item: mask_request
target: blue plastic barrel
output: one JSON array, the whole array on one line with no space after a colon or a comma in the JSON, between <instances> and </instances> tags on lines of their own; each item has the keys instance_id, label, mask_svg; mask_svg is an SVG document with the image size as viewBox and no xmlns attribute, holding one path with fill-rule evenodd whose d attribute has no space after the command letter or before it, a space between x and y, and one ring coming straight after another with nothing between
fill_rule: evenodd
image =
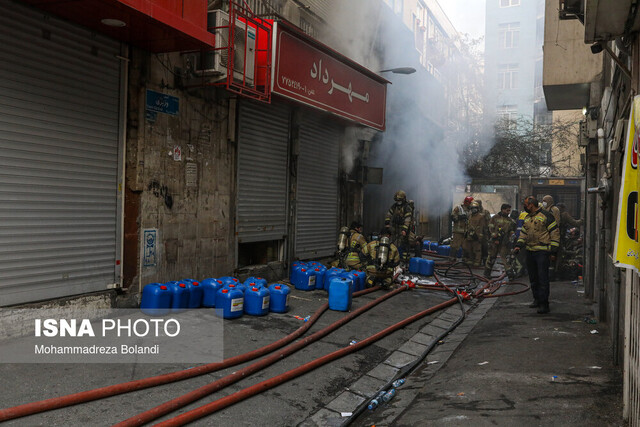
<instances>
[{"instance_id":1,"label":"blue plastic barrel","mask_svg":"<svg viewBox=\"0 0 640 427\"><path fill-rule=\"evenodd\" d=\"M333 268L328 269L325 274L324 277L324 281L323 286L326 291L330 290L329 289L330 282L333 278L337 277L345 271L344 269L335 267L331 267Z\"/></svg>"},{"instance_id":2,"label":"blue plastic barrel","mask_svg":"<svg viewBox=\"0 0 640 427\"><path fill-rule=\"evenodd\" d=\"M229 289L233 289L241 291L243 293L245 292L246 288L246 287L243 283L237 282L239 283L233 283L222 286Z\"/></svg>"},{"instance_id":3,"label":"blue plastic barrel","mask_svg":"<svg viewBox=\"0 0 640 427\"><path fill-rule=\"evenodd\" d=\"M365 289L366 285L366 272L358 270L355 270L351 272L354 273L357 277L357 283L354 282L354 292L360 291Z\"/></svg>"},{"instance_id":4,"label":"blue plastic barrel","mask_svg":"<svg viewBox=\"0 0 640 427\"><path fill-rule=\"evenodd\" d=\"M430 247L431 241L423 241L422 245L422 249L425 250L430 250Z\"/></svg>"},{"instance_id":5,"label":"blue plastic barrel","mask_svg":"<svg viewBox=\"0 0 640 427\"><path fill-rule=\"evenodd\" d=\"M143 313L150 315L167 315L171 310L172 293L166 285L159 283L151 283L144 286L141 301L140 308Z\"/></svg>"},{"instance_id":6,"label":"blue plastic barrel","mask_svg":"<svg viewBox=\"0 0 640 427\"><path fill-rule=\"evenodd\" d=\"M353 285L353 281L345 277L336 277L331 280L329 287L329 296L328 300L330 309L338 311L350 311L352 301Z\"/></svg>"},{"instance_id":7,"label":"blue plastic barrel","mask_svg":"<svg viewBox=\"0 0 640 427\"><path fill-rule=\"evenodd\" d=\"M188 308L190 297L190 292L185 283L174 281L164 284L168 287L172 294L172 299L171 308L173 312L180 312L185 310Z\"/></svg>"},{"instance_id":8,"label":"blue plastic barrel","mask_svg":"<svg viewBox=\"0 0 640 427\"><path fill-rule=\"evenodd\" d=\"M189 290L190 296L188 306L188 308L199 308L202 304L203 294L203 290L199 282L193 279L184 279L179 282L186 284Z\"/></svg>"},{"instance_id":9,"label":"blue plastic barrel","mask_svg":"<svg viewBox=\"0 0 640 427\"><path fill-rule=\"evenodd\" d=\"M267 279L260 277L252 277L254 276L247 278L243 283L247 288L255 286L262 286L266 288L268 285Z\"/></svg>"},{"instance_id":10,"label":"blue plastic barrel","mask_svg":"<svg viewBox=\"0 0 640 427\"><path fill-rule=\"evenodd\" d=\"M315 289L316 285L316 278L315 271L309 268L305 267L300 269L297 275L297 278L294 284L295 288L301 290L307 291Z\"/></svg>"},{"instance_id":11,"label":"blue plastic barrel","mask_svg":"<svg viewBox=\"0 0 640 427\"><path fill-rule=\"evenodd\" d=\"M409 272L412 273L416 274L419 273L419 261L421 258L416 257L412 257L409 262Z\"/></svg>"},{"instance_id":12,"label":"blue plastic barrel","mask_svg":"<svg viewBox=\"0 0 640 427\"><path fill-rule=\"evenodd\" d=\"M246 289L244 296L244 312L250 315L259 316L268 314L270 302L270 291L262 286L255 286Z\"/></svg>"},{"instance_id":13,"label":"blue plastic barrel","mask_svg":"<svg viewBox=\"0 0 640 427\"><path fill-rule=\"evenodd\" d=\"M300 261L294 261L291 265L289 280L293 285L297 280L297 275L299 272L301 268L306 268L307 266L308 265L304 262Z\"/></svg>"},{"instance_id":14,"label":"blue plastic barrel","mask_svg":"<svg viewBox=\"0 0 640 427\"><path fill-rule=\"evenodd\" d=\"M324 289L324 277L327 271L326 267L325 267L321 265L318 265L313 268L313 270L315 273L316 278L315 289Z\"/></svg>"},{"instance_id":15,"label":"blue plastic barrel","mask_svg":"<svg viewBox=\"0 0 640 427\"><path fill-rule=\"evenodd\" d=\"M438 251L439 246L437 242L431 242L430 247L430 251L432 251L437 253Z\"/></svg>"},{"instance_id":16,"label":"blue plastic barrel","mask_svg":"<svg viewBox=\"0 0 640 427\"><path fill-rule=\"evenodd\" d=\"M244 311L244 295L240 290L228 287L224 287L219 289L216 296L216 315L228 319L237 318L242 316Z\"/></svg>"},{"instance_id":17,"label":"blue plastic barrel","mask_svg":"<svg viewBox=\"0 0 640 427\"><path fill-rule=\"evenodd\" d=\"M288 286L283 284L279 284L275 283L269 287L270 295L270 301L269 310L276 313L284 313L288 311L289 305L289 298L290 290Z\"/></svg>"},{"instance_id":18,"label":"blue plastic barrel","mask_svg":"<svg viewBox=\"0 0 640 427\"><path fill-rule=\"evenodd\" d=\"M435 264L433 260L423 259L421 259L419 266L419 274L427 276L429 276L433 275L434 269Z\"/></svg>"},{"instance_id":19,"label":"blue plastic barrel","mask_svg":"<svg viewBox=\"0 0 640 427\"><path fill-rule=\"evenodd\" d=\"M223 285L222 281L218 279L214 278L208 278L201 281L200 283L202 287L203 293L202 305L205 307L215 307L215 301L217 292Z\"/></svg>"},{"instance_id":20,"label":"blue plastic barrel","mask_svg":"<svg viewBox=\"0 0 640 427\"><path fill-rule=\"evenodd\" d=\"M440 254L444 256L448 256L450 255L450 251L451 249L449 245L442 245L438 248L440 249Z\"/></svg>"}]
</instances>

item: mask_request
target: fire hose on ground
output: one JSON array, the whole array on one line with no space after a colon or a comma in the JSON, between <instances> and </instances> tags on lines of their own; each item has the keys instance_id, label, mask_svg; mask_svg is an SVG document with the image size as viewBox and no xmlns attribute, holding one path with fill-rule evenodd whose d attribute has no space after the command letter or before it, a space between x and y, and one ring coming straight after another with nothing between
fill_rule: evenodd
<instances>
[{"instance_id":1,"label":"fire hose on ground","mask_svg":"<svg viewBox=\"0 0 640 427\"><path fill-rule=\"evenodd\" d=\"M65 407L144 389L183 380L213 372L243 363L274 351L286 345L305 333L329 307L327 302L317 309L315 313L300 328L288 335L264 347L227 359L222 362L206 364L192 368L161 375L135 380L94 389L25 404L9 408L0 409L0 421L5 421ZM379 290L381 287L374 287L354 293L354 297L364 295Z\"/></svg>"}]
</instances>

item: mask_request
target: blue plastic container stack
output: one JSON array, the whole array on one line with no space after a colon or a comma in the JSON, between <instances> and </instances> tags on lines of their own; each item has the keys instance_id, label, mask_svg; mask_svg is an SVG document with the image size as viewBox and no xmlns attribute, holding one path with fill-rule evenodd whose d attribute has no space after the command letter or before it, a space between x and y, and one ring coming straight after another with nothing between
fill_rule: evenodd
<instances>
[{"instance_id":1,"label":"blue plastic container stack","mask_svg":"<svg viewBox=\"0 0 640 427\"><path fill-rule=\"evenodd\" d=\"M172 293L166 285L159 283L152 283L146 285L143 289L142 298L140 307L142 312L149 315L166 315L171 311Z\"/></svg>"},{"instance_id":2,"label":"blue plastic container stack","mask_svg":"<svg viewBox=\"0 0 640 427\"><path fill-rule=\"evenodd\" d=\"M218 290L216 297L216 315L217 315L226 319L231 319L241 317L244 311L244 296L242 292L234 287L232 288L226 286Z\"/></svg>"},{"instance_id":3,"label":"blue plastic container stack","mask_svg":"<svg viewBox=\"0 0 640 427\"><path fill-rule=\"evenodd\" d=\"M345 277L336 277L331 280L329 287L329 296L328 300L330 309L338 311L349 311L352 303L353 285L352 281Z\"/></svg>"},{"instance_id":4,"label":"blue plastic container stack","mask_svg":"<svg viewBox=\"0 0 640 427\"><path fill-rule=\"evenodd\" d=\"M275 283L277 284L273 284L269 287L270 297L270 301L269 310L276 313L284 313L288 311L289 305L289 298L290 290L288 286L283 284L279 284Z\"/></svg>"},{"instance_id":5,"label":"blue plastic container stack","mask_svg":"<svg viewBox=\"0 0 640 427\"><path fill-rule=\"evenodd\" d=\"M214 278L208 278L201 281L200 283L202 287L203 293L202 305L205 307L215 307L215 301L217 292L223 285L222 281L218 279Z\"/></svg>"},{"instance_id":6,"label":"blue plastic container stack","mask_svg":"<svg viewBox=\"0 0 640 427\"><path fill-rule=\"evenodd\" d=\"M255 316L262 316L268 314L270 302L270 291L262 286L256 286L246 289L244 296L244 309L245 313Z\"/></svg>"}]
</instances>

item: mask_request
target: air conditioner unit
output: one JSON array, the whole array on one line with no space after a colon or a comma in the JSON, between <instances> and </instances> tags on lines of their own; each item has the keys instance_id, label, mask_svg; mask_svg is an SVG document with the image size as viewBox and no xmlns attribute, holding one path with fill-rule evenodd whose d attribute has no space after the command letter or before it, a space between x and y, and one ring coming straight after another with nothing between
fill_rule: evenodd
<instances>
[{"instance_id":1,"label":"air conditioner unit","mask_svg":"<svg viewBox=\"0 0 640 427\"><path fill-rule=\"evenodd\" d=\"M206 77L211 77L218 80L227 78L229 46L229 38L231 31L229 20L229 14L221 10L208 11L208 24L209 31L215 34L215 50L200 52L188 52L183 54L186 68L192 70L195 75ZM246 84L253 85L255 68L256 52L256 29L248 25L237 18L233 30L233 78Z\"/></svg>"}]
</instances>

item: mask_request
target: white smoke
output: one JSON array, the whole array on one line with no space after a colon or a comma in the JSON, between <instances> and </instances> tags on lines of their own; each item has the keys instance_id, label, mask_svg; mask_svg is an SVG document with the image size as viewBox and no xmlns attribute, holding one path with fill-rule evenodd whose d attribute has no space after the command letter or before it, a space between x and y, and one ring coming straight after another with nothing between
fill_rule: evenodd
<instances>
[{"instance_id":1,"label":"white smoke","mask_svg":"<svg viewBox=\"0 0 640 427\"><path fill-rule=\"evenodd\" d=\"M414 34L399 19L386 3L363 0L335 1L334 14L328 20L331 26L323 36L323 40L341 53L355 60L375 72L384 69L409 66L417 69L416 73L409 75L384 73L384 77L392 82L387 88L387 129L374 138L368 166L384 168L383 185L368 185L365 190L365 215L370 217L368 227L372 230L382 225L382 219L397 190L402 189L423 213L433 216L449 213L452 205L451 199L456 184L464 184L466 179L456 145L445 143L445 129L447 125L447 108L443 86L419 62L418 53L414 48ZM344 155L351 160L353 153L346 149ZM345 143L345 148L353 146Z\"/></svg>"}]
</instances>

